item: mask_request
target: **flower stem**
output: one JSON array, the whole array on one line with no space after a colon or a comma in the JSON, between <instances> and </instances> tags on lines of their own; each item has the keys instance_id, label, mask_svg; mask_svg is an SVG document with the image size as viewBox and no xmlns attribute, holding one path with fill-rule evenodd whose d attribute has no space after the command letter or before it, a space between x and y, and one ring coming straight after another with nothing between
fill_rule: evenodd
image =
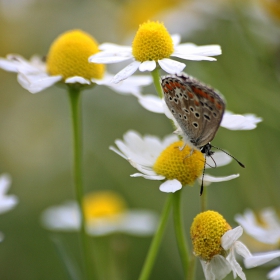
<instances>
[{"instance_id":1,"label":"flower stem","mask_svg":"<svg viewBox=\"0 0 280 280\"><path fill-rule=\"evenodd\" d=\"M80 100L81 91L73 87L69 87L69 96L71 109L72 119L73 141L73 153L74 159L73 166L74 180L76 200L77 200L81 215L80 236L82 245L81 247L85 269L86 275L86 279L93 279L93 270L92 272L93 263L91 258L89 242L89 238L86 233L86 228L85 217L83 209L83 195L82 168L82 134L81 123Z\"/></svg>"},{"instance_id":2,"label":"flower stem","mask_svg":"<svg viewBox=\"0 0 280 280\"><path fill-rule=\"evenodd\" d=\"M158 227L153 239L147 256L143 267L140 275L139 280L147 280L149 277L155 261L155 259L159 249L159 246L161 242L166 224L167 222L172 203L172 194L170 194L166 202L163 210L161 216Z\"/></svg>"},{"instance_id":3,"label":"flower stem","mask_svg":"<svg viewBox=\"0 0 280 280\"><path fill-rule=\"evenodd\" d=\"M161 99L163 96L162 88L160 82L159 68L155 68L151 73L153 78L154 85L158 94L158 95Z\"/></svg>"},{"instance_id":4,"label":"flower stem","mask_svg":"<svg viewBox=\"0 0 280 280\"><path fill-rule=\"evenodd\" d=\"M181 212L181 196L182 190L179 190L173 194L173 215L175 232L177 241L177 245L179 250L180 255L184 271L185 279L188 279L189 269L189 263L188 246L185 237L186 236L184 230Z\"/></svg>"}]
</instances>

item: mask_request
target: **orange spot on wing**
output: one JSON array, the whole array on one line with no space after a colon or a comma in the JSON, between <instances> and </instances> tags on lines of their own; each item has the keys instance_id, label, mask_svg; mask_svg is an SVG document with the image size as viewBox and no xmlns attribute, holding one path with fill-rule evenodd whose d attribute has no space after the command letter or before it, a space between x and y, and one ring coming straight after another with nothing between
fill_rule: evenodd
<instances>
[{"instance_id":1,"label":"orange spot on wing","mask_svg":"<svg viewBox=\"0 0 280 280\"><path fill-rule=\"evenodd\" d=\"M173 90L173 88L170 84L166 83L165 85L168 89L169 90Z\"/></svg>"},{"instance_id":2,"label":"orange spot on wing","mask_svg":"<svg viewBox=\"0 0 280 280\"><path fill-rule=\"evenodd\" d=\"M191 92L187 92L188 95L191 100L194 96Z\"/></svg>"},{"instance_id":3,"label":"orange spot on wing","mask_svg":"<svg viewBox=\"0 0 280 280\"><path fill-rule=\"evenodd\" d=\"M220 103L216 103L216 107L219 111L220 110L222 109L222 105Z\"/></svg>"}]
</instances>

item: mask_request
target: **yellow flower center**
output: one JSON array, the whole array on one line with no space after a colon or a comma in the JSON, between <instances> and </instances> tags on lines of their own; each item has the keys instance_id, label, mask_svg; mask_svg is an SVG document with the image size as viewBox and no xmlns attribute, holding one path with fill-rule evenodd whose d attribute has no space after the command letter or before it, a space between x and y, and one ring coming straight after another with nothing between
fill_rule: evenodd
<instances>
[{"instance_id":1,"label":"yellow flower center","mask_svg":"<svg viewBox=\"0 0 280 280\"><path fill-rule=\"evenodd\" d=\"M95 192L85 195L83 203L84 211L86 220L89 222L95 221L102 218L113 218L122 213L126 211L126 206L124 200L120 196L115 193L111 191L98 191L100 192Z\"/></svg>"},{"instance_id":2,"label":"yellow flower center","mask_svg":"<svg viewBox=\"0 0 280 280\"><path fill-rule=\"evenodd\" d=\"M193 247L194 254L202 259L206 261L210 261L215 255L221 255L225 256L226 252L224 250L221 245L221 238L227 231L231 229L230 225L226 221L223 216L218 213L214 211L210 211L203 212L197 215L194 219L191 228L191 236Z\"/></svg>"},{"instance_id":3,"label":"yellow flower center","mask_svg":"<svg viewBox=\"0 0 280 280\"><path fill-rule=\"evenodd\" d=\"M71 77L75 76L79 76L89 80L92 78L101 79L104 74L105 68L103 64L98 64L88 63L88 57L98 52L99 52L98 45L94 38L88 34L80 30L73 30L64 33L57 38L53 43L50 48L47 58L47 70L50 75L62 75L64 80Z\"/></svg>"},{"instance_id":4,"label":"yellow flower center","mask_svg":"<svg viewBox=\"0 0 280 280\"><path fill-rule=\"evenodd\" d=\"M193 185L194 181L201 175L204 165L205 160L203 155L200 151L196 150L192 150L189 146L186 145L183 150L179 149L184 146L184 141L177 141L166 148L160 155L157 159L153 167L154 171L158 174L165 176L168 180L176 179L182 183L182 185Z\"/></svg>"},{"instance_id":5,"label":"yellow flower center","mask_svg":"<svg viewBox=\"0 0 280 280\"><path fill-rule=\"evenodd\" d=\"M172 53L173 53L174 49L172 39L170 35L162 23L156 22L152 22L148 21L148 22L141 24L137 32L132 44L132 53L136 60L141 62L148 61L156 61L160 60L164 58L169 58Z\"/></svg>"},{"instance_id":6,"label":"yellow flower center","mask_svg":"<svg viewBox=\"0 0 280 280\"><path fill-rule=\"evenodd\" d=\"M271 15L275 18L279 20L280 20L280 1L278 0L263 0L261 1L264 7L270 15Z\"/></svg>"}]
</instances>

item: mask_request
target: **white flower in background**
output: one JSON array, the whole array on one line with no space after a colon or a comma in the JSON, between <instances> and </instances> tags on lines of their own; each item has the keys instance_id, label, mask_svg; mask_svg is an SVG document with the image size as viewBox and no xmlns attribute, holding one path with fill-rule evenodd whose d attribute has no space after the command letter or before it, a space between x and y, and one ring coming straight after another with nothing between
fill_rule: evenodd
<instances>
[{"instance_id":1,"label":"white flower in background","mask_svg":"<svg viewBox=\"0 0 280 280\"><path fill-rule=\"evenodd\" d=\"M112 150L125 159L135 168L141 172L130 175L133 177L142 177L146 179L164 181L160 186L160 190L164 192L174 192L186 185L193 185L196 179L201 180L201 177L205 160L203 154L199 151L195 149L191 155L191 147L185 146L184 149L179 149L184 146L184 143L175 135L170 135L161 140L155 136L145 136L143 137L134 131L128 131L124 136L124 140L116 140L115 143L118 148L110 147L111 151ZM215 161L217 166L222 166L227 164L233 159L224 153L220 152L217 152L212 156ZM205 174L204 179L204 186L212 182L220 182L230 180L238 177L239 175L232 175L225 177L215 177ZM206 168L213 166L213 162L211 158L207 156L206 161Z\"/></svg>"},{"instance_id":2,"label":"white flower in background","mask_svg":"<svg viewBox=\"0 0 280 280\"><path fill-rule=\"evenodd\" d=\"M55 40L51 46L45 62L37 56L32 57L30 61L25 60L24 58L18 55L8 55L6 59L0 57L0 68L10 72L14 72L18 74L17 78L22 87L32 93L37 93L57 83L78 86L92 86L96 84L108 86L116 92L126 94L128 93L139 94L141 87L151 84L152 80L150 76L135 76L132 80L124 81L121 85L116 85L110 82L113 76L105 71L105 66L101 64L93 64L88 63L88 56L99 51L97 42L88 34L79 30L72 30L62 34Z\"/></svg>"},{"instance_id":3,"label":"white flower in background","mask_svg":"<svg viewBox=\"0 0 280 280\"><path fill-rule=\"evenodd\" d=\"M9 175L5 174L2 174L0 177L0 214L4 213L14 208L18 202L18 198L14 195L7 195L7 192L9 188L11 183L11 179ZM0 241L2 241L4 237L2 233L0 231Z\"/></svg>"},{"instance_id":4,"label":"white flower in background","mask_svg":"<svg viewBox=\"0 0 280 280\"><path fill-rule=\"evenodd\" d=\"M230 130L250 130L255 129L258 123L262 121L262 118L258 117L253 114L246 114L242 115L233 113L229 111L225 111L220 126ZM165 114L168 118L173 120L174 123L177 123L173 116L169 110L163 98L153 95L143 95L140 93L137 94L133 94L139 101L140 105L149 111L156 113L160 113ZM178 125L178 129L180 129L179 127Z\"/></svg>"},{"instance_id":5,"label":"white flower in background","mask_svg":"<svg viewBox=\"0 0 280 280\"><path fill-rule=\"evenodd\" d=\"M172 59L169 57L176 57L181 59L199 61L205 60L212 61L216 61L216 59L210 56L221 55L221 49L219 45L196 46L195 44L190 43L180 44L180 35L175 35L171 36L162 23L149 21L140 25L140 26L135 36L131 47L129 46L122 46L110 43L104 43L99 46L100 52L90 56L89 61L93 63L111 64L129 60L133 60L131 63L113 77L113 82L117 83L127 78L133 74L139 69L141 72L146 71L154 71L158 64L165 72L172 74L180 73L185 68L185 64Z\"/></svg>"},{"instance_id":6,"label":"white flower in background","mask_svg":"<svg viewBox=\"0 0 280 280\"><path fill-rule=\"evenodd\" d=\"M279 247L280 237L280 220L277 214L274 209L270 208L265 208L260 211L257 216L251 209L246 209L243 215L239 214L235 215L235 220L242 226L247 234L254 239L264 244L275 247L275 248ZM247 268L251 268L260 265L264 264L280 257L280 250L275 250L273 251L265 252L253 254L250 258L245 259L244 263ZM273 280L280 280L280 265L268 273L267 278Z\"/></svg>"},{"instance_id":7,"label":"white flower in background","mask_svg":"<svg viewBox=\"0 0 280 280\"><path fill-rule=\"evenodd\" d=\"M158 218L157 214L155 212L141 209L127 209L126 205L122 197L112 191L100 191L87 194L84 199L84 210L87 230L88 234L96 236L112 234L119 232L139 236L144 236L153 234L157 226ZM60 205L47 208L42 215L42 220L43 226L50 230L63 231L77 231L80 226L80 213L77 203L73 201L69 201Z\"/></svg>"},{"instance_id":8,"label":"white flower in background","mask_svg":"<svg viewBox=\"0 0 280 280\"><path fill-rule=\"evenodd\" d=\"M232 229L225 219L217 212L208 210L199 214L194 219L191 228L191 236L193 247L193 252L195 256L199 257L204 273L206 280L224 279L232 270L234 279L238 276L243 280L247 279L239 264L236 259L236 253L244 258L250 257L252 255L248 249L242 242L238 241L244 231L241 226Z\"/></svg>"},{"instance_id":9,"label":"white flower in background","mask_svg":"<svg viewBox=\"0 0 280 280\"><path fill-rule=\"evenodd\" d=\"M235 220L242 226L247 234L260 242L267 244L279 245L280 237L280 220L274 209L270 208L266 208L261 210L257 218L253 211L249 209L245 210L244 215L238 214L235 216Z\"/></svg>"}]
</instances>

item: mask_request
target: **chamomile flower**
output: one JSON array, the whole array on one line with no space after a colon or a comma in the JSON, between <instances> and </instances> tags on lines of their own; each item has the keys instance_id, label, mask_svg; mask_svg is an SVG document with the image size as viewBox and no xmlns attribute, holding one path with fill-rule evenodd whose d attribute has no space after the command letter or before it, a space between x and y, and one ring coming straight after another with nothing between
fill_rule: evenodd
<instances>
[{"instance_id":1,"label":"chamomile flower","mask_svg":"<svg viewBox=\"0 0 280 280\"><path fill-rule=\"evenodd\" d=\"M186 185L193 185L196 180L201 180L201 177L204 166L205 159L203 154L197 150L193 150L187 145L182 149L184 142L179 140L178 136L174 135L167 136L162 140L155 136L145 136L143 137L134 131L128 131L124 136L124 140L116 140L115 143L118 148L110 147L110 149L125 159L129 161L130 164L140 172L131 175L131 177L142 177L146 179L164 181L160 186L160 190L164 192L175 192ZM229 156L221 152L217 152L213 156L217 166L227 165L232 160ZM205 174L204 179L204 184L206 185L211 182L218 182L230 180L238 177L238 174L225 177L215 177ZM206 158L206 168L213 165L212 159Z\"/></svg>"},{"instance_id":2,"label":"chamomile flower","mask_svg":"<svg viewBox=\"0 0 280 280\"><path fill-rule=\"evenodd\" d=\"M131 81L126 81L120 85L115 85L110 82L113 76L105 72L105 66L101 64L88 63L88 57L94 53L99 52L99 46L93 37L87 33L80 30L71 30L60 35L52 44L45 62L37 56L33 56L29 61L18 55L8 55L6 59L0 58L0 68L10 72L14 72L18 74L17 78L22 87L33 93L37 93L57 83L75 86L85 87L89 87L96 84L105 85L120 93L132 93L136 94L140 92L140 88L153 82L149 76L137 76Z\"/></svg>"},{"instance_id":3,"label":"chamomile flower","mask_svg":"<svg viewBox=\"0 0 280 280\"><path fill-rule=\"evenodd\" d=\"M144 236L152 234L155 230L157 225L158 217L153 211L151 211L140 209L136 210L128 209L124 200L120 195L112 191L98 191L87 194L84 198L83 205L83 209L85 216L87 232L90 235L98 236L111 234L119 232L135 235ZM80 215L79 208L76 202L72 201L68 201L60 205L47 208L42 214L42 220L43 226L50 230L61 231L77 231L80 226Z\"/></svg>"},{"instance_id":4,"label":"chamomile flower","mask_svg":"<svg viewBox=\"0 0 280 280\"><path fill-rule=\"evenodd\" d=\"M258 117L253 114L245 114L243 115L239 114L235 114L229 111L225 111L220 126L230 130L250 130L255 129L258 123L262 121L262 118ZM161 98L157 96L150 94L144 95L140 93L133 94L138 100L138 101L142 107L151 112L165 114L168 118L172 119L175 124L176 121L166 105L164 98Z\"/></svg>"},{"instance_id":5,"label":"chamomile flower","mask_svg":"<svg viewBox=\"0 0 280 280\"><path fill-rule=\"evenodd\" d=\"M199 257L204 273L206 280L224 279L232 270L235 279L238 275L242 280L246 280L246 277L240 265L236 260L235 253L245 258L250 257L251 253L248 249L242 242L238 241L243 232L241 225L233 229L220 214L214 211L206 211L197 215L194 219L190 230L193 247L193 252L195 256Z\"/></svg>"},{"instance_id":6,"label":"chamomile flower","mask_svg":"<svg viewBox=\"0 0 280 280\"><path fill-rule=\"evenodd\" d=\"M180 36L176 34L172 36L169 34L163 23L149 21L140 25L140 26L133 40L132 46L123 46L110 43L105 43L100 45L99 48L101 52L93 54L89 59L90 62L107 64L116 63L128 60L132 60L132 62L122 70L116 74L112 81L117 83L128 78L139 69L139 71L153 71L158 66L168 73L173 74L180 73L185 68L185 64L172 59L169 57L176 57L181 59L199 61L203 60L212 61L217 60L211 56L221 55L221 49L219 45L215 45L197 46L191 43L180 44Z\"/></svg>"},{"instance_id":7,"label":"chamomile flower","mask_svg":"<svg viewBox=\"0 0 280 280\"><path fill-rule=\"evenodd\" d=\"M256 215L252 210L248 209L245 211L243 215L239 214L235 216L235 220L243 227L248 236L259 242L267 247L270 247L274 249L273 251L263 252L254 254L249 258L244 261L245 267L250 268L264 264L272 260L280 257L280 251L275 249L279 247L280 237L280 220L277 214L274 209L270 208L265 208L260 211L259 215ZM273 280L280 280L280 265L268 273L267 278Z\"/></svg>"},{"instance_id":8,"label":"chamomile flower","mask_svg":"<svg viewBox=\"0 0 280 280\"><path fill-rule=\"evenodd\" d=\"M18 198L14 195L7 195L7 192L9 188L11 183L11 179L9 175L5 174L2 174L0 177L0 214L4 213L14 208L18 202ZM4 237L2 233L0 233L0 241L2 241Z\"/></svg>"},{"instance_id":9,"label":"chamomile flower","mask_svg":"<svg viewBox=\"0 0 280 280\"><path fill-rule=\"evenodd\" d=\"M280 239L280 220L276 213L274 209L270 208L266 208L260 211L257 217L252 210L248 209L245 211L243 215L239 214L235 216L235 220L242 226L247 234L252 237L258 241L266 244L275 245L279 245Z\"/></svg>"}]
</instances>

